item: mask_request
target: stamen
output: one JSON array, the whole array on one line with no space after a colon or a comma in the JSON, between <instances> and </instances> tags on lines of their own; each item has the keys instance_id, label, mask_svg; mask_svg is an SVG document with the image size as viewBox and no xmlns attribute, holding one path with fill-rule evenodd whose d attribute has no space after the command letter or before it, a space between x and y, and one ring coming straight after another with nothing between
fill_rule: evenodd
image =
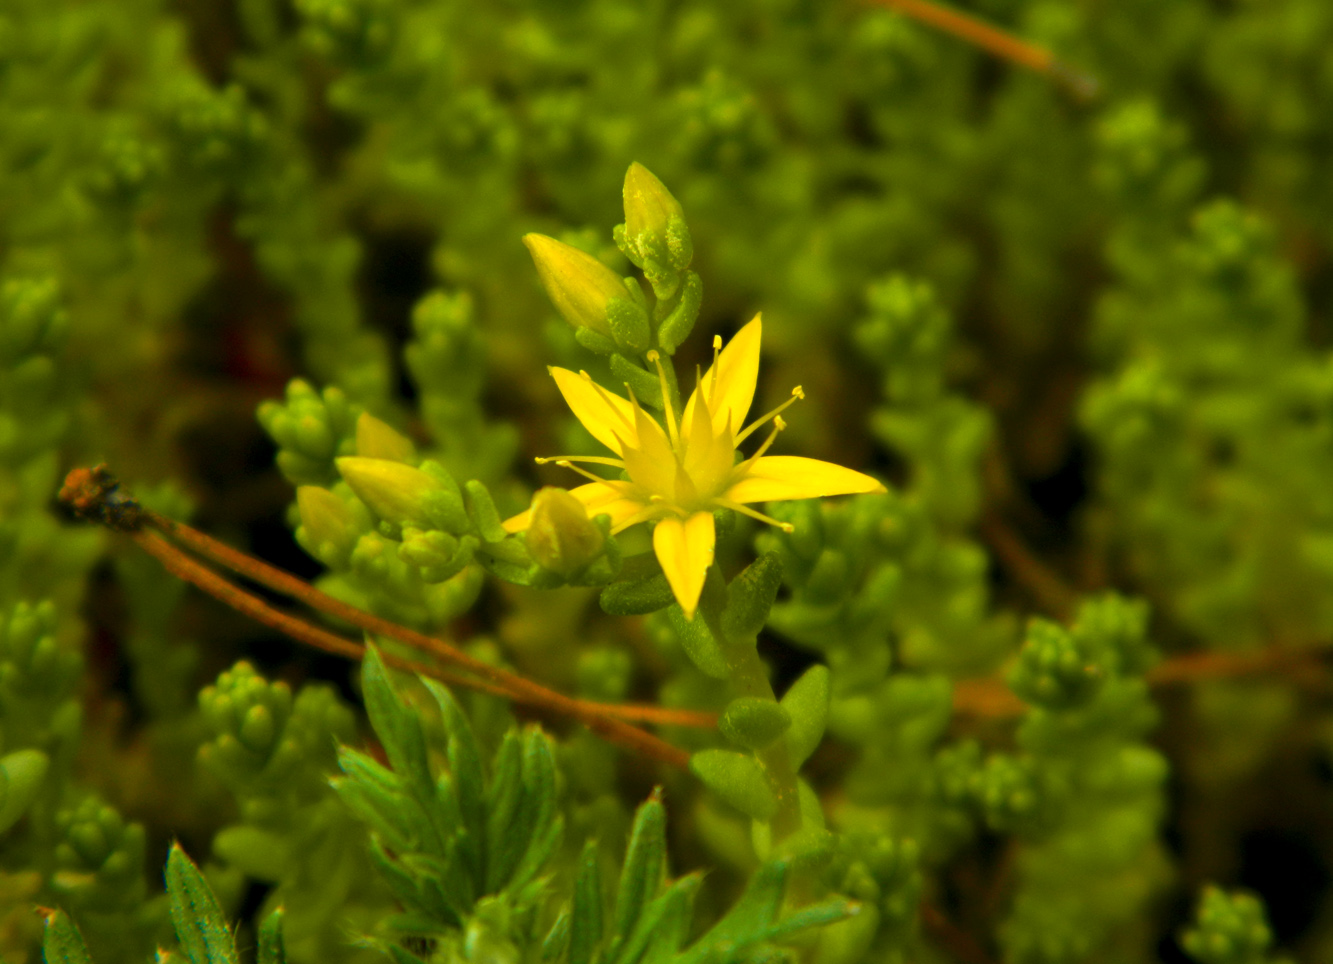
<instances>
[{"instance_id":1,"label":"stamen","mask_svg":"<svg viewBox=\"0 0 1333 964\"><path fill-rule=\"evenodd\" d=\"M558 465L569 462L584 462L598 464L602 464L624 469L626 464L621 460L605 457L573 456L563 455L548 457L537 457L533 460L540 465L554 463Z\"/></svg>"},{"instance_id":2,"label":"stamen","mask_svg":"<svg viewBox=\"0 0 1333 964\"><path fill-rule=\"evenodd\" d=\"M679 454L681 450L679 431L671 402L671 396L659 354L656 350L650 350L646 356L648 360L656 365L661 393L663 398L665 417L673 449Z\"/></svg>"},{"instance_id":3,"label":"stamen","mask_svg":"<svg viewBox=\"0 0 1333 964\"><path fill-rule=\"evenodd\" d=\"M753 455L738 465L733 470L733 478L742 478L764 454L772 444L780 432L786 430L787 424L779 414L773 417L774 427L770 434Z\"/></svg>"},{"instance_id":4,"label":"stamen","mask_svg":"<svg viewBox=\"0 0 1333 964\"><path fill-rule=\"evenodd\" d=\"M761 445L751 458L751 460L756 460L765 453L779 434L786 429L787 425L785 421L779 414L774 417L774 427L767 439Z\"/></svg>"},{"instance_id":5,"label":"stamen","mask_svg":"<svg viewBox=\"0 0 1333 964\"><path fill-rule=\"evenodd\" d=\"M589 382L592 386L602 397L608 406L632 432L636 431L635 427L615 403L617 401L622 401L609 393L584 370L580 370L579 375Z\"/></svg>"},{"instance_id":6,"label":"stamen","mask_svg":"<svg viewBox=\"0 0 1333 964\"><path fill-rule=\"evenodd\" d=\"M557 466L570 469L584 476L592 481L614 488L614 480L609 480L594 474L573 464L567 459L563 459L556 462Z\"/></svg>"},{"instance_id":7,"label":"stamen","mask_svg":"<svg viewBox=\"0 0 1333 964\"><path fill-rule=\"evenodd\" d=\"M721 498L713 498L712 503L721 507L733 510L780 529L785 532L794 532L794 527L791 523L782 522L750 508L745 505Z\"/></svg>"},{"instance_id":8,"label":"stamen","mask_svg":"<svg viewBox=\"0 0 1333 964\"><path fill-rule=\"evenodd\" d=\"M798 385L792 391L790 398L782 404L764 415L747 426L737 436L734 443L738 445L759 427L771 419L775 419L783 411L798 400L803 400L805 396L802 387Z\"/></svg>"}]
</instances>

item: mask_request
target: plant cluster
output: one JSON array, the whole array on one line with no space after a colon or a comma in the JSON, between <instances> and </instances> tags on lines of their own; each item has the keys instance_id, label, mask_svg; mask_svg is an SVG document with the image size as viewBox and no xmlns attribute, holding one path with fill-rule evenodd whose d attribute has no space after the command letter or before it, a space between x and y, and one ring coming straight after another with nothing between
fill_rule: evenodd
<instances>
[{"instance_id":1,"label":"plant cluster","mask_svg":"<svg viewBox=\"0 0 1333 964\"><path fill-rule=\"evenodd\" d=\"M303 964L600 964L1268 962L1333 955L1333 829L1327 804L1333 740L1321 655L1333 630L1333 366L1328 355L1333 199L1325 176L1333 15L1323 2L969 0L958 8L1032 42L1024 69L927 25L929 3L681 0L196 0L10 0L0 11L0 961ZM324 610L308 620L187 560L183 547ZM282 582L191 537L184 519L309 580ZM102 462L116 470L74 472L61 497L122 534L79 523L54 496L70 468ZM224 597L268 629L210 603L170 572ZM298 648L272 631L296 635L356 663Z\"/></svg>"}]
</instances>

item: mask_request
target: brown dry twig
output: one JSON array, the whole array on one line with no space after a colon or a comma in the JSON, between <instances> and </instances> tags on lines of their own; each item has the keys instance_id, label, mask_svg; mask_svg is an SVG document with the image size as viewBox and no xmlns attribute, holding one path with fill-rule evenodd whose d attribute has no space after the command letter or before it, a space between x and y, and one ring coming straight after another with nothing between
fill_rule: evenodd
<instances>
[{"instance_id":1,"label":"brown dry twig","mask_svg":"<svg viewBox=\"0 0 1333 964\"><path fill-rule=\"evenodd\" d=\"M388 638L437 660L427 664L385 656L387 663L449 683L508 698L516 703L579 722L607 740L673 766L688 767L688 754L626 721L705 727L716 725L716 715L648 706L604 704L570 698L517 674L484 662L445 642L362 611L317 590L300 579L234 549L194 529L145 508L123 491L104 465L91 469L76 469L68 475L58 497L80 515L124 533L161 561L170 573L188 581L246 615L305 644L353 659L362 658L364 646L279 611L196 561L166 539L166 534L207 558L261 584L295 598L328 615L339 618L371 634Z\"/></svg>"},{"instance_id":2,"label":"brown dry twig","mask_svg":"<svg viewBox=\"0 0 1333 964\"><path fill-rule=\"evenodd\" d=\"M959 38L996 56L1052 78L1082 100L1091 100L1099 93L1100 85L1096 79L1060 61L1048 50L1018 38L980 19L929 0L875 0L881 4Z\"/></svg>"}]
</instances>

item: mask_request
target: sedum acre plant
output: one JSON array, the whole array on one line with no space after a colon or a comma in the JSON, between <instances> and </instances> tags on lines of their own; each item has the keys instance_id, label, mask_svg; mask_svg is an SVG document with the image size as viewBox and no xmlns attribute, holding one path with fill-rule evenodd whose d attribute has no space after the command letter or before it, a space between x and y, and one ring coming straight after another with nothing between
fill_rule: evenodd
<instances>
[{"instance_id":1,"label":"sedum acre plant","mask_svg":"<svg viewBox=\"0 0 1333 964\"><path fill-rule=\"evenodd\" d=\"M12 0L0 9L0 962L392 964L1272 964L1333 959L1333 728L1324 655L1333 623L1333 370L1328 352L1333 206L1324 171L1331 17L1323 0L1088 4L1033 0L732 1L460 0Z\"/></svg>"}]
</instances>

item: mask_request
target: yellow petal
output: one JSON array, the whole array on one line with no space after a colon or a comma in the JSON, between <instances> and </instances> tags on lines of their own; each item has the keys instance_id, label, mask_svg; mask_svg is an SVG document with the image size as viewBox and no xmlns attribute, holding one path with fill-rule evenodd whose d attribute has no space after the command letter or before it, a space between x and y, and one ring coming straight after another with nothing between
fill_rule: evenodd
<instances>
[{"instance_id":1,"label":"yellow petal","mask_svg":"<svg viewBox=\"0 0 1333 964\"><path fill-rule=\"evenodd\" d=\"M691 425L695 397L701 390L707 392L715 430L720 433L725 425L733 435L738 433L752 404L757 382L762 328L761 315L756 315L754 319L742 328L721 352L716 363L704 373L701 384L690 397L683 412L682 425ZM712 382L716 368L716 383Z\"/></svg>"},{"instance_id":2,"label":"yellow petal","mask_svg":"<svg viewBox=\"0 0 1333 964\"><path fill-rule=\"evenodd\" d=\"M624 483L612 480L610 484L588 483L570 490L570 494L584 504L590 517L605 514L610 515L613 528L642 510L645 503L627 497L621 487ZM502 524L506 532L515 533L525 531L530 525L531 509L505 520Z\"/></svg>"},{"instance_id":3,"label":"yellow petal","mask_svg":"<svg viewBox=\"0 0 1333 964\"><path fill-rule=\"evenodd\" d=\"M715 540L714 520L711 512L698 512L683 520L672 515L658 522L654 530L653 539L655 553L677 601L681 605L687 619L693 619L704 583L706 571L713 561Z\"/></svg>"},{"instance_id":4,"label":"yellow petal","mask_svg":"<svg viewBox=\"0 0 1333 964\"><path fill-rule=\"evenodd\" d=\"M677 462L667 436L653 418L636 405L633 410L636 426L637 444L626 439L620 451L627 471L632 481L647 491L666 497L672 497L677 470Z\"/></svg>"},{"instance_id":5,"label":"yellow petal","mask_svg":"<svg viewBox=\"0 0 1333 964\"><path fill-rule=\"evenodd\" d=\"M829 462L797 456L765 456L755 461L747 472L724 493L724 498L739 503L792 500L836 495L881 492L887 491L882 484L870 476Z\"/></svg>"},{"instance_id":6,"label":"yellow petal","mask_svg":"<svg viewBox=\"0 0 1333 964\"><path fill-rule=\"evenodd\" d=\"M594 384L589 376L553 366L549 370L571 411L596 439L618 454L622 451L617 435L630 441L636 437L633 409L629 401Z\"/></svg>"}]
</instances>

